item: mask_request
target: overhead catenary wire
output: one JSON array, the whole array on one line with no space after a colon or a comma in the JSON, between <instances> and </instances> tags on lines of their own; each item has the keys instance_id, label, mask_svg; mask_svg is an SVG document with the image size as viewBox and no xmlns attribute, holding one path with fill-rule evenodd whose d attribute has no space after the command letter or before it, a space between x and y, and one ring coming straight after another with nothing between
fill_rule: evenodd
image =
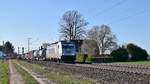
<instances>
[{"instance_id":1,"label":"overhead catenary wire","mask_svg":"<svg viewBox=\"0 0 150 84\"><path fill-rule=\"evenodd\" d=\"M106 8L99 12L89 18L90 19L94 18L102 14L107 12L120 5L127 1L128 0L122 0L113 5L108 7L109 8Z\"/></svg>"},{"instance_id":2,"label":"overhead catenary wire","mask_svg":"<svg viewBox=\"0 0 150 84\"><path fill-rule=\"evenodd\" d=\"M122 21L125 20L135 17L142 14L150 12L150 7L149 9L143 10L135 13L131 15L126 16L122 18L112 21L109 23L107 24L114 24Z\"/></svg>"}]
</instances>

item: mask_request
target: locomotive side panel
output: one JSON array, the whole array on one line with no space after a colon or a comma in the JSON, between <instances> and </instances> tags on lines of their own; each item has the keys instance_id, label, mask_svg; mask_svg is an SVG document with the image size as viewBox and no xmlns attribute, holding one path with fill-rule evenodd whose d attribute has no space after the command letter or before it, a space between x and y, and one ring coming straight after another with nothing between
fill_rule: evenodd
<instances>
[{"instance_id":1,"label":"locomotive side panel","mask_svg":"<svg viewBox=\"0 0 150 84\"><path fill-rule=\"evenodd\" d=\"M58 43L54 44L53 44L47 47L46 54L46 59L60 59L61 57L59 55L59 50Z\"/></svg>"}]
</instances>

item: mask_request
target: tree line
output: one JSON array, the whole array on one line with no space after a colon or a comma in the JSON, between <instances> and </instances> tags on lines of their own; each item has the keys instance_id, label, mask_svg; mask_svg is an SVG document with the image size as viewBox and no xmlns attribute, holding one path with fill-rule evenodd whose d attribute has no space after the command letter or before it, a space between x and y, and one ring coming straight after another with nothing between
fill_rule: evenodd
<instances>
[{"instance_id":1,"label":"tree line","mask_svg":"<svg viewBox=\"0 0 150 84\"><path fill-rule=\"evenodd\" d=\"M8 41L2 45L0 45L0 51L5 53L6 55L10 57L13 56L14 52L14 47L11 42Z\"/></svg>"},{"instance_id":2,"label":"tree line","mask_svg":"<svg viewBox=\"0 0 150 84\"><path fill-rule=\"evenodd\" d=\"M87 54L91 56L103 56L107 54L110 54L116 60L130 60L128 59L135 60L145 60L148 56L147 51L143 49L132 43L125 46L119 47L117 43L118 40L117 39L116 35L112 33L111 28L110 26L103 24L101 26L97 25L92 27L91 29L87 30L86 28L88 24L88 22L84 19L83 15L78 12L79 11L74 10L70 10L70 11L65 12L61 19L60 23L59 23L61 28L60 29L60 39L67 40L83 40L83 44L81 47L81 52L85 54Z\"/></svg>"}]
</instances>

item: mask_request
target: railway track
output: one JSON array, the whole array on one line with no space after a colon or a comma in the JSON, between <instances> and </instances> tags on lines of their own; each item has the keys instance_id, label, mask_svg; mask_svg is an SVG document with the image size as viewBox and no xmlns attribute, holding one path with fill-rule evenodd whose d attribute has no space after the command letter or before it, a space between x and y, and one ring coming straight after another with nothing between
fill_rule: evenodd
<instances>
[{"instance_id":1,"label":"railway track","mask_svg":"<svg viewBox=\"0 0 150 84\"><path fill-rule=\"evenodd\" d=\"M44 61L40 61L39 64L41 63L42 64L49 64L47 65L51 64L62 65L71 66L84 67L88 68L89 67L90 68L101 69L115 71L126 72L130 73L141 74L150 75L150 67L147 66L137 65L121 64L117 64L109 63L102 63L98 64L100 63L88 64L75 64L61 63L50 62Z\"/></svg>"},{"instance_id":2,"label":"railway track","mask_svg":"<svg viewBox=\"0 0 150 84\"><path fill-rule=\"evenodd\" d=\"M44 61L31 61L31 63L44 65L45 67L45 69L54 68L70 73L75 75L79 75L84 77L87 78L93 79L97 81L99 81L103 83L103 81L107 81L108 83L112 83L113 80L114 84L125 84L123 83L128 84L150 84L150 67L143 66L139 65L138 66L136 65L119 64L106 63L94 64L71 64L63 63L59 63Z\"/></svg>"},{"instance_id":3,"label":"railway track","mask_svg":"<svg viewBox=\"0 0 150 84\"><path fill-rule=\"evenodd\" d=\"M143 66L139 65L135 65L121 64L112 64L104 63L102 64L76 64L76 66L88 67L101 69L110 70L117 71L126 72L138 74L143 74L150 75L150 67Z\"/></svg>"}]
</instances>

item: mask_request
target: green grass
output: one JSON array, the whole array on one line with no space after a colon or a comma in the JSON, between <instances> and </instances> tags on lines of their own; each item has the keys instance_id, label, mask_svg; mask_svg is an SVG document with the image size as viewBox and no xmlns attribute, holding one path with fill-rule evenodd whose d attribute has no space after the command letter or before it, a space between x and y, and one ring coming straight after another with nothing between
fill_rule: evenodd
<instances>
[{"instance_id":1,"label":"green grass","mask_svg":"<svg viewBox=\"0 0 150 84\"><path fill-rule=\"evenodd\" d=\"M78 78L71 74L54 68L49 68L49 70L45 69L44 68L42 65L32 64L25 62L19 61L19 63L27 68L29 68L37 73L42 75L50 80L59 84L92 84L92 81L90 80L79 78Z\"/></svg>"},{"instance_id":2,"label":"green grass","mask_svg":"<svg viewBox=\"0 0 150 84\"><path fill-rule=\"evenodd\" d=\"M6 61L0 60L0 84L8 84L9 82L9 67L8 64L9 66L8 61L4 60Z\"/></svg>"},{"instance_id":3,"label":"green grass","mask_svg":"<svg viewBox=\"0 0 150 84\"><path fill-rule=\"evenodd\" d=\"M137 65L150 66L150 61L135 61L131 62L114 62L118 64L118 63L121 64L128 64Z\"/></svg>"},{"instance_id":4,"label":"green grass","mask_svg":"<svg viewBox=\"0 0 150 84\"><path fill-rule=\"evenodd\" d=\"M19 66L15 63L13 62L14 65L17 70L23 79L25 83L26 84L39 84L31 75Z\"/></svg>"}]
</instances>

